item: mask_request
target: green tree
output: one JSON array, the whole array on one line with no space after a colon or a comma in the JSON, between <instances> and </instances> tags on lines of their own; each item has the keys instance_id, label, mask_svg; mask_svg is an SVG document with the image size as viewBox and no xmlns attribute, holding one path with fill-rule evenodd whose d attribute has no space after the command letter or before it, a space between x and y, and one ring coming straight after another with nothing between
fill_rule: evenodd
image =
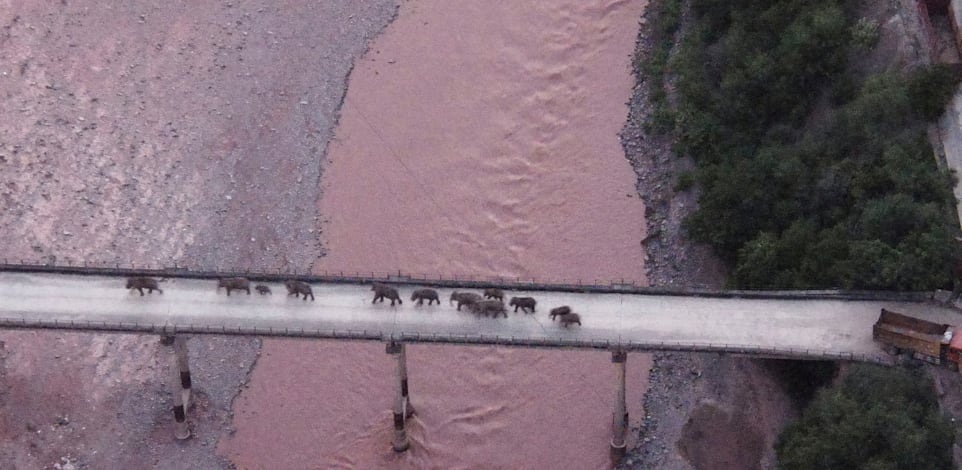
<instances>
[{"instance_id":1,"label":"green tree","mask_svg":"<svg viewBox=\"0 0 962 470\"><path fill-rule=\"evenodd\" d=\"M684 225L694 238L708 243L732 266L732 286L746 288L787 288L934 289L949 284L952 239L948 237L954 200L949 179L936 166L925 134L926 120L943 107L957 83L945 67L922 68L905 77L891 71L866 77L844 72L846 59L854 52L851 36L853 2L837 0L738 0L732 1L692 0L694 23L671 62L677 76L678 105L673 116L679 151L691 154L699 164L694 176L701 191L698 208ZM846 81L844 89L830 90L835 79ZM805 221L804 232L796 224Z\"/></svg>"},{"instance_id":2,"label":"green tree","mask_svg":"<svg viewBox=\"0 0 962 470\"><path fill-rule=\"evenodd\" d=\"M879 469L906 470L929 469L952 469L952 445L954 441L954 427L946 418L940 415L937 400L928 377L919 372L859 364L839 385L821 390L799 420L784 429L776 445L779 469L786 470L829 469Z\"/></svg>"},{"instance_id":3,"label":"green tree","mask_svg":"<svg viewBox=\"0 0 962 470\"><path fill-rule=\"evenodd\" d=\"M953 96L960 78L945 64L938 64L934 66L922 68L914 72L909 79L908 89L914 108L925 120L933 120L937 118L943 113L945 104Z\"/></svg>"}]
</instances>

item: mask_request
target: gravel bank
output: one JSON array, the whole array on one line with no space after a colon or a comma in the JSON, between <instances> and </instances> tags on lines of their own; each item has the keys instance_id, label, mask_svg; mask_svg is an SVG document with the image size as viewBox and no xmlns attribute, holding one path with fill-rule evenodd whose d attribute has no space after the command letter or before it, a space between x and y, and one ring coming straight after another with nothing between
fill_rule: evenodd
<instances>
[{"instance_id":1,"label":"gravel bank","mask_svg":"<svg viewBox=\"0 0 962 470\"><path fill-rule=\"evenodd\" d=\"M645 416L638 432L638 444L630 451L621 468L684 470L705 468L737 470L774 467L771 442L790 413L790 405L757 361L709 354L655 353L649 375L649 387L644 399ZM721 288L726 278L726 269L708 247L688 239L680 224L697 207L697 191L678 192L674 190L678 175L695 167L690 157L680 157L671 152L671 138L646 133L644 124L651 111L648 84L644 82L635 85L629 105L629 115L621 136L626 155L637 175L637 191L645 200L647 228L645 267L649 285L678 288ZM635 53L647 58L652 46L651 34L653 19L646 15L642 20Z\"/></svg>"},{"instance_id":2,"label":"gravel bank","mask_svg":"<svg viewBox=\"0 0 962 470\"><path fill-rule=\"evenodd\" d=\"M66 260L160 266L231 267L307 272L322 251L315 201L319 198L322 160L338 119L348 75L370 41L395 17L395 1L356 2L342 1L284 3L250 0L155 3L140 0L113 5L82 1L49 3L13 0L0 13L0 113L9 118L0 123L0 232L3 236L0 258L62 263ZM217 469L233 466L215 453L216 441L231 432L231 403L258 358L259 339L196 337L189 340L197 400L190 406L195 438L179 443L172 438L168 372L170 350L151 336L87 334L37 331L0 331L0 466L4 468L180 468Z\"/></svg>"}]
</instances>

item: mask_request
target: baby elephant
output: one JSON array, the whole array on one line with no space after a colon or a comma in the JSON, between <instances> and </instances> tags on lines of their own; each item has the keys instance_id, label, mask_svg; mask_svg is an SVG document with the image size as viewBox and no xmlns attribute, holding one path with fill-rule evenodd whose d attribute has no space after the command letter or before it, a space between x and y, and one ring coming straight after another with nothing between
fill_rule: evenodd
<instances>
[{"instance_id":1,"label":"baby elephant","mask_svg":"<svg viewBox=\"0 0 962 470\"><path fill-rule=\"evenodd\" d=\"M478 316L487 316L490 314L495 318L502 314L506 318L508 317L503 303L499 300L482 300L475 303L470 306L471 310Z\"/></svg>"},{"instance_id":2,"label":"baby elephant","mask_svg":"<svg viewBox=\"0 0 962 470\"><path fill-rule=\"evenodd\" d=\"M503 301L504 294L501 289L493 288L485 288L483 294L486 299L490 298L497 299Z\"/></svg>"},{"instance_id":3,"label":"baby elephant","mask_svg":"<svg viewBox=\"0 0 962 470\"><path fill-rule=\"evenodd\" d=\"M581 325L580 316L576 313L568 313L566 314L559 315L560 325L566 328L572 323L576 323L580 326Z\"/></svg>"},{"instance_id":4,"label":"baby elephant","mask_svg":"<svg viewBox=\"0 0 962 470\"><path fill-rule=\"evenodd\" d=\"M372 301L372 304L377 302L379 300L383 303L384 299L386 298L391 300L391 306L394 306L396 300L398 304L403 304L398 292L395 288L379 283L374 283L371 290L375 292L375 295Z\"/></svg>"},{"instance_id":5,"label":"baby elephant","mask_svg":"<svg viewBox=\"0 0 962 470\"><path fill-rule=\"evenodd\" d=\"M259 293L261 295L272 295L272 293L271 289L267 286L263 285L256 285L255 287L255 291Z\"/></svg>"},{"instance_id":6,"label":"baby elephant","mask_svg":"<svg viewBox=\"0 0 962 470\"><path fill-rule=\"evenodd\" d=\"M142 297L144 294L143 289L148 289L148 293L151 293L155 290L161 294L164 292L159 288L157 280L149 277L131 277L127 279L126 288L129 289L137 289Z\"/></svg>"},{"instance_id":7,"label":"baby elephant","mask_svg":"<svg viewBox=\"0 0 962 470\"><path fill-rule=\"evenodd\" d=\"M462 305L466 305L470 306L480 301L481 301L482 297L475 293L461 292L455 291L450 295L449 304L457 301L457 310L460 311Z\"/></svg>"},{"instance_id":8,"label":"baby elephant","mask_svg":"<svg viewBox=\"0 0 962 470\"><path fill-rule=\"evenodd\" d=\"M524 313L534 313L535 311L536 302L534 298L530 297L512 297L508 305L514 307L514 312L517 312L520 307Z\"/></svg>"},{"instance_id":9,"label":"baby elephant","mask_svg":"<svg viewBox=\"0 0 962 470\"><path fill-rule=\"evenodd\" d=\"M422 305L424 300L428 300L430 306L434 302L440 303L437 291L433 289L424 288L422 289L417 289L413 292L411 297L411 301L417 301L416 305Z\"/></svg>"},{"instance_id":10,"label":"baby elephant","mask_svg":"<svg viewBox=\"0 0 962 470\"><path fill-rule=\"evenodd\" d=\"M297 298L301 295L303 295L303 300L306 301L309 295L312 301L316 299L313 294L311 286L306 282L295 280L285 280L285 286L288 292L288 296L293 295Z\"/></svg>"},{"instance_id":11,"label":"baby elephant","mask_svg":"<svg viewBox=\"0 0 962 470\"><path fill-rule=\"evenodd\" d=\"M226 289L227 295L230 296L231 290L245 290L249 296L250 294L250 282L247 278L241 277L237 277L233 278L223 278L218 281L217 287L218 291L222 287Z\"/></svg>"},{"instance_id":12,"label":"baby elephant","mask_svg":"<svg viewBox=\"0 0 962 470\"><path fill-rule=\"evenodd\" d=\"M569 314L571 313L571 308L568 306L562 306L550 310L549 317L553 320L558 316Z\"/></svg>"}]
</instances>

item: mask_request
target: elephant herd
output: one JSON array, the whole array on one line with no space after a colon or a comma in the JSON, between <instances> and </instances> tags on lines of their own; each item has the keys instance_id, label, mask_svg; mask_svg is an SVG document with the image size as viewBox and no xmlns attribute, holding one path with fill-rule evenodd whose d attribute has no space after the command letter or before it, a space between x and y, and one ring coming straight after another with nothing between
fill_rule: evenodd
<instances>
[{"instance_id":1,"label":"elephant herd","mask_svg":"<svg viewBox=\"0 0 962 470\"><path fill-rule=\"evenodd\" d=\"M464 306L477 316L507 317L507 310L504 304L504 291L496 288L483 289L483 294L455 291L450 295L449 304L457 303L458 312ZM371 290L375 293L371 304L391 300L391 306L404 304L396 288L382 283L373 283ZM567 328L571 324L581 325L580 315L566 305L550 309L549 317L553 322L556 318L562 326ZM150 294L155 290L162 295L163 291L159 286L160 281L150 277L131 277L127 279L126 288L130 290L136 289L143 297L145 288ZM217 290L224 288L228 297L234 291L243 291L251 295L251 281L243 277L220 278L217 283ZM315 300L310 283L296 280L286 280L284 284L290 297ZM421 306L426 300L429 306L436 302L440 306L438 291L428 288L418 288L412 292L411 301ZM523 313L534 314L537 301L531 297L511 297L508 306L513 307L515 313L520 308ZM267 285L256 284L253 289L260 295L272 295L271 289Z\"/></svg>"}]
</instances>

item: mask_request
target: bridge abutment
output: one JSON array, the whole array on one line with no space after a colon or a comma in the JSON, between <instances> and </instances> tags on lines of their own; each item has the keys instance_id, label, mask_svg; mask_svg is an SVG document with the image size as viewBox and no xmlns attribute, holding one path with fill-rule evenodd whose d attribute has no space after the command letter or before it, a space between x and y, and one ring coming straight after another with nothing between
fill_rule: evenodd
<instances>
[{"instance_id":1,"label":"bridge abutment","mask_svg":"<svg viewBox=\"0 0 962 470\"><path fill-rule=\"evenodd\" d=\"M626 404L626 367L627 353L624 351L612 351L612 362L615 367L615 388L614 405L612 421L612 439L610 445L610 453L613 465L619 463L626 454L626 441L627 427L629 420Z\"/></svg>"},{"instance_id":2,"label":"bridge abutment","mask_svg":"<svg viewBox=\"0 0 962 470\"><path fill-rule=\"evenodd\" d=\"M386 347L386 352L394 356L396 362L395 371L395 383L396 391L393 410L394 424L394 435L392 441L392 448L397 452L403 452L409 449L410 445L405 428L407 418L414 414L414 409L410 404L406 365L406 356L405 347L404 343L389 342Z\"/></svg>"},{"instance_id":3,"label":"bridge abutment","mask_svg":"<svg viewBox=\"0 0 962 470\"><path fill-rule=\"evenodd\" d=\"M191 388L191 380L189 368L186 337L182 335L174 335L172 340L165 338L167 342L173 346L174 351L173 360L171 364L171 391L173 399L174 427L174 434L177 439L182 440L189 438L191 434L186 418L186 414L189 404Z\"/></svg>"}]
</instances>

